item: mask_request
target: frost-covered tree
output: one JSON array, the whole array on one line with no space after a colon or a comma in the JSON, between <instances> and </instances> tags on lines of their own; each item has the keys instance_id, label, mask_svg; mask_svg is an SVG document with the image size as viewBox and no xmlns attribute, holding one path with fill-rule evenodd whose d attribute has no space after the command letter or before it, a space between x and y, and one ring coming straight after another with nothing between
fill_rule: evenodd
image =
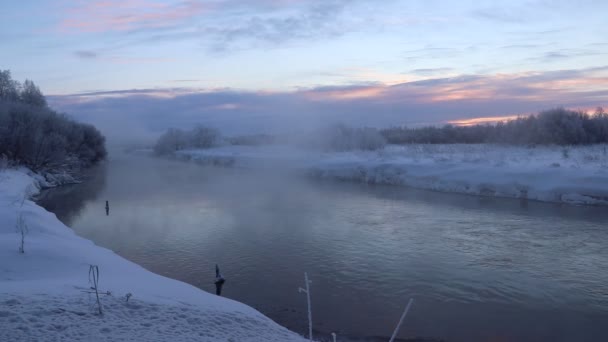
<instances>
[{"instance_id":1,"label":"frost-covered tree","mask_svg":"<svg viewBox=\"0 0 608 342\"><path fill-rule=\"evenodd\" d=\"M169 154L181 150L189 148L209 148L218 145L220 140L220 133L215 129L200 125L188 131L180 130L182 129L171 128L161 135L154 146L154 150L156 154L161 155Z\"/></svg>"},{"instance_id":2,"label":"frost-covered tree","mask_svg":"<svg viewBox=\"0 0 608 342\"><path fill-rule=\"evenodd\" d=\"M95 127L77 122L48 108L43 94L32 81L27 80L22 87L10 78L10 71L0 71L0 144L0 154L14 162L25 165L34 170L47 170L71 168L91 165L105 158L106 154L105 145L105 139Z\"/></svg>"},{"instance_id":3,"label":"frost-covered tree","mask_svg":"<svg viewBox=\"0 0 608 342\"><path fill-rule=\"evenodd\" d=\"M219 141L220 137L219 131L215 129L199 125L192 130L186 134L186 143L188 147L201 148L209 148L217 145Z\"/></svg>"},{"instance_id":4,"label":"frost-covered tree","mask_svg":"<svg viewBox=\"0 0 608 342\"><path fill-rule=\"evenodd\" d=\"M29 80L25 80L22 87L20 94L20 98L21 102L35 106L42 107L46 107L47 105L46 99L40 90L34 83L33 81Z\"/></svg>"},{"instance_id":5,"label":"frost-covered tree","mask_svg":"<svg viewBox=\"0 0 608 342\"><path fill-rule=\"evenodd\" d=\"M319 134L315 135L312 145L326 150L335 151L364 150L376 150L382 148L386 145L386 139L381 135L377 129L365 127L361 128L356 128L350 127L344 124L334 124L322 130Z\"/></svg>"},{"instance_id":6,"label":"frost-covered tree","mask_svg":"<svg viewBox=\"0 0 608 342\"><path fill-rule=\"evenodd\" d=\"M468 143L493 143L527 145L547 144L570 145L608 143L608 117L600 107L592 115L579 111L575 111L562 108L558 108L541 112L537 114L491 125L477 125L460 127L448 125L441 127L424 127L418 128L396 127L385 129L380 132L389 142L395 144L421 143L431 144Z\"/></svg>"},{"instance_id":7,"label":"frost-covered tree","mask_svg":"<svg viewBox=\"0 0 608 342\"><path fill-rule=\"evenodd\" d=\"M155 145L154 148L155 153L161 155L167 154L183 149L185 146L185 132L179 129L171 128L164 133L160 136Z\"/></svg>"},{"instance_id":8,"label":"frost-covered tree","mask_svg":"<svg viewBox=\"0 0 608 342\"><path fill-rule=\"evenodd\" d=\"M0 100L13 101L17 101L19 98L19 88L20 84L12 79L11 74L9 70L0 70Z\"/></svg>"}]
</instances>

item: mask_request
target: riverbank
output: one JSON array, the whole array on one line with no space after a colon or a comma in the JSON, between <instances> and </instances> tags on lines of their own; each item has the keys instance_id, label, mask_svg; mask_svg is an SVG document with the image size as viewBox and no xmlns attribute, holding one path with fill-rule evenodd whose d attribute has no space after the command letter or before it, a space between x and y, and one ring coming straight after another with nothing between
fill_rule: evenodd
<instances>
[{"instance_id":1,"label":"riverbank","mask_svg":"<svg viewBox=\"0 0 608 342\"><path fill-rule=\"evenodd\" d=\"M63 340L78 341L219 341L304 341L302 337L280 326L254 309L236 301L216 296L184 283L152 273L112 252L76 235L73 231L59 221L54 214L48 212L28 199L39 191L43 181L25 168L0 170L0 312L0 341L24 341L28 340L49 341ZM99 315L95 295L91 293L89 265L97 265L99 269L99 289L111 295L101 295L103 315ZM20 216L24 225L24 253L19 253L21 236L17 223Z\"/></svg>"},{"instance_id":2,"label":"riverbank","mask_svg":"<svg viewBox=\"0 0 608 342\"><path fill-rule=\"evenodd\" d=\"M284 168L302 171L313 177L378 184L400 185L429 190L495 197L502 197L582 205L608 205L608 154L606 145L571 147L550 146L538 147L521 147L490 145L453 145L409 145L401 146L391 145L377 151L320 152L283 146L230 146L201 150L185 150L176 152L174 156L178 159L194 161L200 164L231 167L280 169Z\"/></svg>"}]
</instances>

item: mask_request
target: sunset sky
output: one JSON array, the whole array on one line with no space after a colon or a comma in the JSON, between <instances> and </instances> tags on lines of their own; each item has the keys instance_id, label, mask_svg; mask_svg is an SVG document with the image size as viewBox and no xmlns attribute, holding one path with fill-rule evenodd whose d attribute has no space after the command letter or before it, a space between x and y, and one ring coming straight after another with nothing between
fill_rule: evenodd
<instances>
[{"instance_id":1,"label":"sunset sky","mask_svg":"<svg viewBox=\"0 0 608 342\"><path fill-rule=\"evenodd\" d=\"M558 106L586 109L608 104L608 0L454 1L424 0L381 1L227 0L197 1L108 0L100 1L35 0L0 2L0 69L9 69L16 80L33 79L48 96L52 106L81 119L108 126L121 118L126 124L147 123L143 130L154 132L168 126L186 126L196 121L239 130L248 127L264 128L295 122L337 120L372 126L430 124L481 117L512 116Z\"/></svg>"}]
</instances>

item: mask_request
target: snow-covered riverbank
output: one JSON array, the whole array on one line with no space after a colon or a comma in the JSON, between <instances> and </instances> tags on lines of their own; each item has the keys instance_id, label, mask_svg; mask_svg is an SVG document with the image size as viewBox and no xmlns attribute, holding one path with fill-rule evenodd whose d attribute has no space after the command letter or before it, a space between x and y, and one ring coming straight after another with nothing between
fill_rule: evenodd
<instances>
[{"instance_id":1,"label":"snow-covered riverbank","mask_svg":"<svg viewBox=\"0 0 608 342\"><path fill-rule=\"evenodd\" d=\"M50 213L26 198L38 192L39 181L25 169L0 170L0 341L304 341L302 337L280 326L254 309L243 304L207 293L187 284L152 273L104 248L95 245L90 241L78 236ZM104 314L100 316L96 312L95 294L90 294L89 265L98 265L100 273L99 286L100 291L110 291L111 295L101 295ZM24 254L19 253L20 238L16 225L19 215L27 227ZM125 296L129 293L133 294L128 303ZM201 274L212 271L201 270Z\"/></svg>"},{"instance_id":2,"label":"snow-covered riverbank","mask_svg":"<svg viewBox=\"0 0 608 342\"><path fill-rule=\"evenodd\" d=\"M403 185L423 189L487 196L518 198L561 203L599 205L608 205L608 147L603 145L576 147L561 147L555 146L531 148L489 145L408 145L404 146L390 146L378 151L361 151L325 153L282 146L261 146L257 147L231 146L202 150L185 150L177 152L175 156L180 159L191 160L202 164L249 168L285 168L303 171L315 177L370 183Z\"/></svg>"}]
</instances>

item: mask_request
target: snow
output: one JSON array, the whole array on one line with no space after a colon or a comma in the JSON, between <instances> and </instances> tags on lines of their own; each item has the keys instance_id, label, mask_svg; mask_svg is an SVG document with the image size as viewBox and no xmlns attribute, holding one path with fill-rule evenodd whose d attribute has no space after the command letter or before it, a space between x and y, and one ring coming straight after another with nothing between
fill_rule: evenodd
<instances>
[{"instance_id":1,"label":"snow","mask_svg":"<svg viewBox=\"0 0 608 342\"><path fill-rule=\"evenodd\" d=\"M463 193L473 195L516 198L560 203L594 205L608 205L608 154L606 145L575 147L550 146L533 148L492 145L453 145L409 145L401 146L391 145L377 151L321 152L286 146L230 146L201 150L185 150L176 152L175 157L208 165L250 168L267 168L274 169L285 168L302 171L313 177L381 184L391 184L438 191Z\"/></svg>"},{"instance_id":2,"label":"snow","mask_svg":"<svg viewBox=\"0 0 608 342\"><path fill-rule=\"evenodd\" d=\"M305 341L302 337L282 327L252 308L241 303L205 292L190 285L152 273L104 248L95 245L90 241L80 237L58 220L55 215L38 206L27 198L37 193L44 180L25 168L0 170L0 341L210 341ZM100 271L99 288L102 292L110 291L110 295L101 295L103 315L97 313L95 295L90 293L89 265L97 265ZM28 229L25 239L25 254L19 253L20 234L16 232L16 220L22 214ZM133 294L128 303L125 296L129 293Z\"/></svg>"}]
</instances>

